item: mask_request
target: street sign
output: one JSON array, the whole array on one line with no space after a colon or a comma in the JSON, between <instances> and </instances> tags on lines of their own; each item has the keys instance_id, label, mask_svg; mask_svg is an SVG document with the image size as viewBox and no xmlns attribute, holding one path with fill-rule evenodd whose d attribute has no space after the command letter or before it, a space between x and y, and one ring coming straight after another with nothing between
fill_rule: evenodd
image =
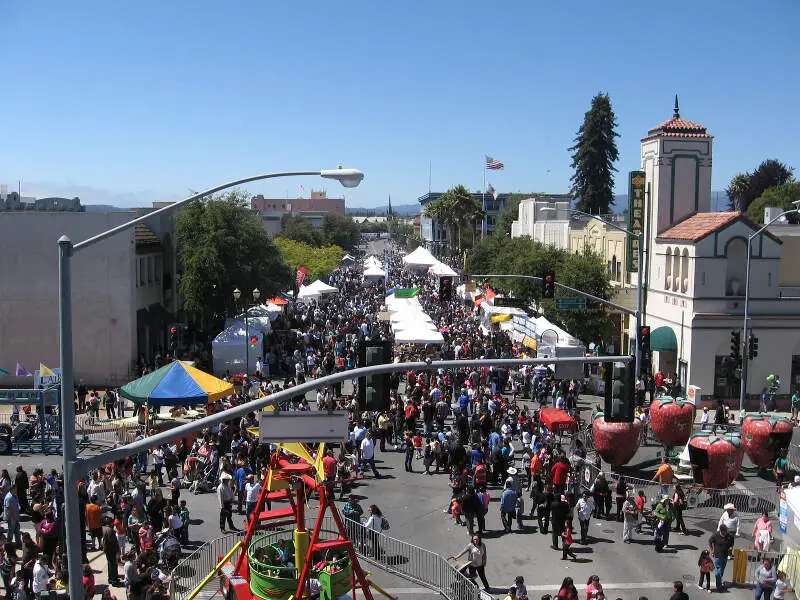
<instances>
[{"instance_id":1,"label":"street sign","mask_svg":"<svg viewBox=\"0 0 800 600\"><path fill-rule=\"evenodd\" d=\"M581 310L586 308L586 298L556 298L556 310Z\"/></svg>"}]
</instances>

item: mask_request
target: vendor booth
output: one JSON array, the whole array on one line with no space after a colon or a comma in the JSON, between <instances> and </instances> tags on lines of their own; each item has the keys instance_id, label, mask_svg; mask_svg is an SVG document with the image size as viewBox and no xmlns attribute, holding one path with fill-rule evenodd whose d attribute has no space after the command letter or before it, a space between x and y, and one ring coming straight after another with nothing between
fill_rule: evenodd
<instances>
[{"instance_id":1,"label":"vendor booth","mask_svg":"<svg viewBox=\"0 0 800 600\"><path fill-rule=\"evenodd\" d=\"M426 270L431 266L439 262L430 252L421 246L401 259L405 266L412 269L420 271Z\"/></svg>"},{"instance_id":2,"label":"vendor booth","mask_svg":"<svg viewBox=\"0 0 800 600\"><path fill-rule=\"evenodd\" d=\"M574 433L577 429L577 424L574 418L568 414L565 410L554 408L545 408L540 410L539 415L540 424L547 428L547 430L558 435L568 433Z\"/></svg>"}]
</instances>

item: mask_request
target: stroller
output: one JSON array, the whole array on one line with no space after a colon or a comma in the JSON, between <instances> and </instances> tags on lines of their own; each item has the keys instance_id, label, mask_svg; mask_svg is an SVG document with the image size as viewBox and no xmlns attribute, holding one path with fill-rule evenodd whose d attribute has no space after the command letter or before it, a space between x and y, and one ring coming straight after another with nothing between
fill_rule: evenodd
<instances>
[{"instance_id":1,"label":"stroller","mask_svg":"<svg viewBox=\"0 0 800 600\"><path fill-rule=\"evenodd\" d=\"M202 472L192 483L189 489L192 493L197 494L213 491L216 487L218 474L218 465L209 463L209 464L204 465Z\"/></svg>"},{"instance_id":2,"label":"stroller","mask_svg":"<svg viewBox=\"0 0 800 600\"><path fill-rule=\"evenodd\" d=\"M181 556L181 544L173 534L168 530L156 540L156 548L158 549L159 565L167 571L172 571L177 565Z\"/></svg>"},{"instance_id":3,"label":"stroller","mask_svg":"<svg viewBox=\"0 0 800 600\"><path fill-rule=\"evenodd\" d=\"M201 457L195 456L190 456L186 458L183 467L183 476L182 480L190 489L195 481L201 477L205 463Z\"/></svg>"}]
</instances>

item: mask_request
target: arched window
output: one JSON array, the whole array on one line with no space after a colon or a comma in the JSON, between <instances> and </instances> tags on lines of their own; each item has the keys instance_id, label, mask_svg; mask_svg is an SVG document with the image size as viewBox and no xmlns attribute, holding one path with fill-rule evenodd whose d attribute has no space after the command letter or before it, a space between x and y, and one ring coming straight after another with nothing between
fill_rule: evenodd
<instances>
[{"instance_id":1,"label":"arched window","mask_svg":"<svg viewBox=\"0 0 800 600\"><path fill-rule=\"evenodd\" d=\"M672 263L671 248L668 247L666 251L665 264L665 276L664 287L667 291L671 289L672 277Z\"/></svg>"},{"instance_id":2,"label":"arched window","mask_svg":"<svg viewBox=\"0 0 800 600\"><path fill-rule=\"evenodd\" d=\"M688 289L689 275L689 256L688 249L684 249L682 252L681 261L681 292L686 293Z\"/></svg>"},{"instance_id":3,"label":"arched window","mask_svg":"<svg viewBox=\"0 0 800 600\"><path fill-rule=\"evenodd\" d=\"M726 247L726 265L725 296L743 296L745 287L747 245L745 240L741 238L733 238L728 243Z\"/></svg>"},{"instance_id":4,"label":"arched window","mask_svg":"<svg viewBox=\"0 0 800 600\"><path fill-rule=\"evenodd\" d=\"M673 278L672 289L676 292L680 290L680 251L677 247L673 251L673 261L672 272Z\"/></svg>"}]
</instances>

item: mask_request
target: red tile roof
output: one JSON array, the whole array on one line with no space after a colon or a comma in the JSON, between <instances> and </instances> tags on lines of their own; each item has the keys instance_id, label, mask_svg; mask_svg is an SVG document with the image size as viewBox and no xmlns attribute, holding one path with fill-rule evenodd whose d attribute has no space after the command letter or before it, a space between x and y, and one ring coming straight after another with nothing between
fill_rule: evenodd
<instances>
[{"instance_id":1,"label":"red tile roof","mask_svg":"<svg viewBox=\"0 0 800 600\"><path fill-rule=\"evenodd\" d=\"M658 235L658 240L674 240L697 241L718 230L726 226L732 222L742 217L742 212L707 212L705 213L697 213Z\"/></svg>"},{"instance_id":2,"label":"red tile roof","mask_svg":"<svg viewBox=\"0 0 800 600\"><path fill-rule=\"evenodd\" d=\"M673 118L656 126L648 131L648 136L643 139L648 139L659 136L674 137L703 138L708 139L714 137L707 133L706 127L700 124L678 117Z\"/></svg>"},{"instance_id":3,"label":"red tile roof","mask_svg":"<svg viewBox=\"0 0 800 600\"><path fill-rule=\"evenodd\" d=\"M159 245L161 242L159 237L146 225L142 223L138 223L135 228L135 243L138 245Z\"/></svg>"}]
</instances>

